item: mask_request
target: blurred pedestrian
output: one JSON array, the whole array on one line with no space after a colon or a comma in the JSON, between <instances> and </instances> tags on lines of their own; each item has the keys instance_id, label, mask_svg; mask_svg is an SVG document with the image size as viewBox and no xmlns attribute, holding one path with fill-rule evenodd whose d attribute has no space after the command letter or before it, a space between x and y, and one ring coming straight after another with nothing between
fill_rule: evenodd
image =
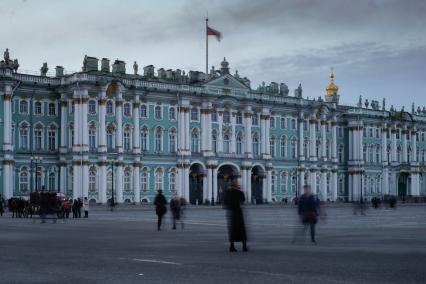
<instances>
[{"instance_id":1,"label":"blurred pedestrian","mask_svg":"<svg viewBox=\"0 0 426 284\"><path fill-rule=\"evenodd\" d=\"M78 210L77 206L78 208L78 203L77 199L74 199L72 204L72 208L73 218L77 218L78 216Z\"/></svg>"},{"instance_id":2,"label":"blurred pedestrian","mask_svg":"<svg viewBox=\"0 0 426 284\"><path fill-rule=\"evenodd\" d=\"M166 208L167 202L167 201L163 194L162 195L162 190L158 190L158 192L154 200L155 210L156 208L156 213L158 217L157 226L158 231L162 230L161 229L162 219L164 215L165 215L167 211L167 206Z\"/></svg>"},{"instance_id":3,"label":"blurred pedestrian","mask_svg":"<svg viewBox=\"0 0 426 284\"><path fill-rule=\"evenodd\" d=\"M80 218L81 218L81 211L83 204L80 198L78 198L77 201L77 207L76 205L77 213L77 217Z\"/></svg>"},{"instance_id":4,"label":"blurred pedestrian","mask_svg":"<svg viewBox=\"0 0 426 284\"><path fill-rule=\"evenodd\" d=\"M1 194L0 195L0 216L2 216L4 212L4 207L5 201Z\"/></svg>"},{"instance_id":5,"label":"blurred pedestrian","mask_svg":"<svg viewBox=\"0 0 426 284\"><path fill-rule=\"evenodd\" d=\"M87 197L84 197L83 203L84 217L84 218L88 218L89 210L89 201Z\"/></svg>"},{"instance_id":6,"label":"blurred pedestrian","mask_svg":"<svg viewBox=\"0 0 426 284\"><path fill-rule=\"evenodd\" d=\"M64 218L69 218L70 211L71 209L71 205L70 200L66 199L63 202L62 206L63 208L64 214Z\"/></svg>"},{"instance_id":7,"label":"blurred pedestrian","mask_svg":"<svg viewBox=\"0 0 426 284\"><path fill-rule=\"evenodd\" d=\"M243 247L243 251L248 251L247 244L247 237L244 220L243 212L241 207L241 203L245 201L244 193L239 189L236 178L231 178L228 189L225 192L224 200L224 204L227 211L228 234L230 245L229 252L235 252L237 251L234 244L236 242L242 242Z\"/></svg>"},{"instance_id":8,"label":"blurred pedestrian","mask_svg":"<svg viewBox=\"0 0 426 284\"><path fill-rule=\"evenodd\" d=\"M315 233L315 225L316 225L319 213L319 200L316 196L311 193L309 185L304 185L304 192L300 198L298 204L298 213L303 226L302 229L302 235L305 235L309 226L310 228L311 243L316 244Z\"/></svg>"},{"instance_id":9,"label":"blurred pedestrian","mask_svg":"<svg viewBox=\"0 0 426 284\"><path fill-rule=\"evenodd\" d=\"M176 228L176 224L181 218L181 201L179 197L176 196L172 198L170 202L170 208L172 215L173 222L173 226L172 229L175 230Z\"/></svg>"}]
</instances>

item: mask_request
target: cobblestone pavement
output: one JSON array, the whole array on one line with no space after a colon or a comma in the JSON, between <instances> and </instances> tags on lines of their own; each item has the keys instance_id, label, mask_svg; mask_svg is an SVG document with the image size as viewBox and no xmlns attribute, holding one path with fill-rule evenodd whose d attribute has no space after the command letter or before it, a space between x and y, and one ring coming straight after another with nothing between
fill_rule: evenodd
<instances>
[{"instance_id":1,"label":"cobblestone pavement","mask_svg":"<svg viewBox=\"0 0 426 284\"><path fill-rule=\"evenodd\" d=\"M244 208L249 235L249 253L239 252L232 254L228 253L225 213L220 207L189 207L185 213L185 229L171 230L170 213L161 232L156 231L155 215L151 207L122 207L113 212L108 211L106 207L98 206L91 208L89 219L72 219L41 224L39 220L23 219L12 219L9 214L0 218L0 283L248 283L423 283L426 276L426 205L399 206L397 210L369 209L365 216L354 216L350 206L331 206L326 209L327 216L322 218L317 227L317 246L313 245L296 233L300 229L294 206L251 206ZM292 244L294 234L298 237L296 243Z\"/></svg>"}]
</instances>

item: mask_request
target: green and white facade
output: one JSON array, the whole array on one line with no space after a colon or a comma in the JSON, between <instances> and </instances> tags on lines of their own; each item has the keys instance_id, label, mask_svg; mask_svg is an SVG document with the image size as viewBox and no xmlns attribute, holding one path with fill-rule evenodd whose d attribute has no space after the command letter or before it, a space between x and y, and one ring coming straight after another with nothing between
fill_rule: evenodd
<instances>
[{"instance_id":1,"label":"green and white facade","mask_svg":"<svg viewBox=\"0 0 426 284\"><path fill-rule=\"evenodd\" d=\"M134 64L132 74L127 74L124 62L116 60L110 69L109 60L85 56L82 71L65 75L62 67L56 66L56 74L49 77L46 64L38 75L21 74L8 55L0 63L0 135L2 143L0 174L0 191L6 199L15 196L28 196L31 191L40 190L42 186L51 191L59 191L73 198L86 196L97 203L106 203L113 193L117 202L151 202L158 189L162 189L166 196L180 195L195 203L220 202L230 176L235 174L249 202L277 202L286 198L290 201L300 193L303 184L309 184L322 200L356 200L389 194L404 196L426 195L426 111L419 108L410 112L387 110L376 101L360 103L356 107L340 105L333 74L325 96L312 100L305 97L300 86L290 96L287 85L274 83L251 89L249 80L229 72L228 62L222 61L220 70L211 70L209 74L191 71L155 69L151 64L143 68L143 74L138 74L138 65ZM44 158L36 164L31 158L36 156Z\"/></svg>"}]
</instances>

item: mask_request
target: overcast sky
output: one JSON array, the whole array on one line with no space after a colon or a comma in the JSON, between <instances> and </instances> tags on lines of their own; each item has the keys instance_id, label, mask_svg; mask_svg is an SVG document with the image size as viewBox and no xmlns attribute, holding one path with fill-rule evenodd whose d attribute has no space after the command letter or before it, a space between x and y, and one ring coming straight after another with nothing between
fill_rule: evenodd
<instances>
[{"instance_id":1,"label":"overcast sky","mask_svg":"<svg viewBox=\"0 0 426 284\"><path fill-rule=\"evenodd\" d=\"M323 96L327 85L330 66L334 66L336 81L340 88L341 103L355 105L360 95L371 100L387 97L387 105L411 107L411 102L426 106L426 1L420 0L317 0L299 0L289 1L267 0L258 1L204 0L185 1L79 0L68 1L56 0L0 0L0 49L9 48L11 57L19 59L21 70L39 70L43 62L48 62L51 71L57 65L62 65L69 71L80 71L85 54L99 58L120 59L127 63L127 72L131 74L133 61L137 61L141 68L152 63L155 67L205 71L205 17L208 10L210 26L222 32L224 38L220 43L210 36L209 53L209 64L218 67L224 55L229 62L232 74L237 69L240 75L250 77L253 89L263 82L285 82L292 92L301 82L305 96L314 97Z\"/></svg>"}]
</instances>

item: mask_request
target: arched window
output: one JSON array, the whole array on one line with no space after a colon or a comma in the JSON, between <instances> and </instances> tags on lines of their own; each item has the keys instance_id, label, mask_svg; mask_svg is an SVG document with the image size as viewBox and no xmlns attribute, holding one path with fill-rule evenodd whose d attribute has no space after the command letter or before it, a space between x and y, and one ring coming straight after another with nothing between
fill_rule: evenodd
<instances>
[{"instance_id":1,"label":"arched window","mask_svg":"<svg viewBox=\"0 0 426 284\"><path fill-rule=\"evenodd\" d=\"M338 191L341 196L344 192L344 180L343 175L339 175L338 186Z\"/></svg>"},{"instance_id":2,"label":"arched window","mask_svg":"<svg viewBox=\"0 0 426 284\"><path fill-rule=\"evenodd\" d=\"M387 153L387 160L388 162L391 161L391 147L392 146L388 145L386 151L387 151L386 155Z\"/></svg>"},{"instance_id":3,"label":"arched window","mask_svg":"<svg viewBox=\"0 0 426 284\"><path fill-rule=\"evenodd\" d=\"M48 188L49 192L53 192L56 191L56 176L55 172L50 172L48 176Z\"/></svg>"},{"instance_id":4,"label":"arched window","mask_svg":"<svg viewBox=\"0 0 426 284\"><path fill-rule=\"evenodd\" d=\"M148 172L147 168L143 168L142 171L140 178L141 180L140 182L141 186L141 190L143 193L147 193L148 191L148 180L149 182L148 176Z\"/></svg>"},{"instance_id":5,"label":"arched window","mask_svg":"<svg viewBox=\"0 0 426 284\"><path fill-rule=\"evenodd\" d=\"M286 129L286 117L281 117L280 120L280 128L282 129Z\"/></svg>"},{"instance_id":6,"label":"arched window","mask_svg":"<svg viewBox=\"0 0 426 284\"><path fill-rule=\"evenodd\" d=\"M230 114L229 110L224 110L223 113L223 123L230 123Z\"/></svg>"},{"instance_id":7,"label":"arched window","mask_svg":"<svg viewBox=\"0 0 426 284\"><path fill-rule=\"evenodd\" d=\"M141 145L141 150L145 152L148 151L148 129L147 127L143 127L141 131L141 137L140 141Z\"/></svg>"},{"instance_id":8,"label":"arched window","mask_svg":"<svg viewBox=\"0 0 426 284\"><path fill-rule=\"evenodd\" d=\"M129 152L131 149L131 128L128 126L125 127L123 134L123 145L124 151Z\"/></svg>"},{"instance_id":9,"label":"arched window","mask_svg":"<svg viewBox=\"0 0 426 284\"><path fill-rule=\"evenodd\" d=\"M310 149L309 144L309 140L310 139L306 138L305 137L303 146L304 148L304 153L305 157L309 157L310 156L310 152L309 149L310 151L309 147Z\"/></svg>"},{"instance_id":10,"label":"arched window","mask_svg":"<svg viewBox=\"0 0 426 284\"><path fill-rule=\"evenodd\" d=\"M162 168L157 168L155 171L155 189L156 191L163 190L163 172Z\"/></svg>"},{"instance_id":11,"label":"arched window","mask_svg":"<svg viewBox=\"0 0 426 284\"><path fill-rule=\"evenodd\" d=\"M162 107L159 105L158 104L155 108L155 119L160 120L162 119Z\"/></svg>"},{"instance_id":12,"label":"arched window","mask_svg":"<svg viewBox=\"0 0 426 284\"><path fill-rule=\"evenodd\" d=\"M370 145L369 148L369 158L368 158L370 163L374 163L375 162L374 157L375 159L374 151L375 153L375 149L374 145Z\"/></svg>"},{"instance_id":13,"label":"arched window","mask_svg":"<svg viewBox=\"0 0 426 284\"><path fill-rule=\"evenodd\" d=\"M51 125L48 130L48 150L51 151L55 151L56 149L56 129L55 125Z\"/></svg>"},{"instance_id":14,"label":"arched window","mask_svg":"<svg viewBox=\"0 0 426 284\"><path fill-rule=\"evenodd\" d=\"M20 172L19 177L19 189L21 193L25 193L28 192L29 188L29 180L28 169L25 167L23 167Z\"/></svg>"},{"instance_id":15,"label":"arched window","mask_svg":"<svg viewBox=\"0 0 426 284\"><path fill-rule=\"evenodd\" d=\"M161 153L162 151L162 136L163 132L161 127L157 127L155 133L155 152L157 153Z\"/></svg>"},{"instance_id":16,"label":"arched window","mask_svg":"<svg viewBox=\"0 0 426 284\"><path fill-rule=\"evenodd\" d=\"M367 161L368 155L367 157L367 152L368 148L367 150L367 145L364 144L363 149L363 159L365 162L369 162Z\"/></svg>"},{"instance_id":17,"label":"arched window","mask_svg":"<svg viewBox=\"0 0 426 284\"><path fill-rule=\"evenodd\" d=\"M42 103L40 101L36 101L34 105L34 114L37 115L41 115L42 113Z\"/></svg>"},{"instance_id":18,"label":"arched window","mask_svg":"<svg viewBox=\"0 0 426 284\"><path fill-rule=\"evenodd\" d=\"M217 151L217 134L216 130L213 130L212 133L212 149L215 154Z\"/></svg>"},{"instance_id":19,"label":"arched window","mask_svg":"<svg viewBox=\"0 0 426 284\"><path fill-rule=\"evenodd\" d=\"M284 172L281 172L280 181L280 185L281 193L286 195L287 191L288 176L287 172L283 171Z\"/></svg>"},{"instance_id":20,"label":"arched window","mask_svg":"<svg viewBox=\"0 0 426 284\"><path fill-rule=\"evenodd\" d=\"M326 156L329 160L331 158L330 147L330 142L327 138L326 143Z\"/></svg>"},{"instance_id":21,"label":"arched window","mask_svg":"<svg viewBox=\"0 0 426 284\"><path fill-rule=\"evenodd\" d=\"M198 131L197 129L193 129L191 135L191 152L196 153L200 152L199 151L199 136Z\"/></svg>"},{"instance_id":22,"label":"arched window","mask_svg":"<svg viewBox=\"0 0 426 284\"><path fill-rule=\"evenodd\" d=\"M73 169L74 168L70 167L67 169L68 173L67 186L67 191L68 193L72 193L73 191Z\"/></svg>"},{"instance_id":23,"label":"arched window","mask_svg":"<svg viewBox=\"0 0 426 284\"><path fill-rule=\"evenodd\" d=\"M275 128L275 118L276 117L272 116L270 118L269 124L270 122L270 128Z\"/></svg>"},{"instance_id":24,"label":"arched window","mask_svg":"<svg viewBox=\"0 0 426 284\"><path fill-rule=\"evenodd\" d=\"M282 136L280 140L280 154L281 158L286 158L287 156L287 140L286 136Z\"/></svg>"},{"instance_id":25,"label":"arched window","mask_svg":"<svg viewBox=\"0 0 426 284\"><path fill-rule=\"evenodd\" d=\"M330 173L327 173L326 178L326 191L328 195L331 195L331 191L330 180L331 180Z\"/></svg>"},{"instance_id":26,"label":"arched window","mask_svg":"<svg viewBox=\"0 0 426 284\"><path fill-rule=\"evenodd\" d=\"M21 124L19 132L19 141L20 149L24 150L28 149L28 130L29 128L27 124L26 123L22 123L24 124Z\"/></svg>"},{"instance_id":27,"label":"arched window","mask_svg":"<svg viewBox=\"0 0 426 284\"><path fill-rule=\"evenodd\" d=\"M376 145L376 162L379 163L381 162L381 147L380 145Z\"/></svg>"},{"instance_id":28,"label":"arched window","mask_svg":"<svg viewBox=\"0 0 426 284\"><path fill-rule=\"evenodd\" d=\"M34 130L34 146L35 150L42 150L43 148L43 126L41 125L36 125L36 126Z\"/></svg>"},{"instance_id":29,"label":"arched window","mask_svg":"<svg viewBox=\"0 0 426 284\"><path fill-rule=\"evenodd\" d=\"M212 122L217 122L217 114L216 110L213 110L211 114L211 118Z\"/></svg>"},{"instance_id":30,"label":"arched window","mask_svg":"<svg viewBox=\"0 0 426 284\"><path fill-rule=\"evenodd\" d=\"M270 153L271 157L275 157L275 138L273 135L270 139Z\"/></svg>"},{"instance_id":31,"label":"arched window","mask_svg":"<svg viewBox=\"0 0 426 284\"><path fill-rule=\"evenodd\" d=\"M252 117L252 125L254 126L258 126L259 122L258 120L258 116L257 114L253 114Z\"/></svg>"},{"instance_id":32,"label":"arched window","mask_svg":"<svg viewBox=\"0 0 426 284\"><path fill-rule=\"evenodd\" d=\"M114 146L114 138L115 132L112 126L111 126L107 128L106 137L107 135L107 149L109 150L113 150Z\"/></svg>"},{"instance_id":33,"label":"arched window","mask_svg":"<svg viewBox=\"0 0 426 284\"><path fill-rule=\"evenodd\" d=\"M376 178L376 189L377 193L381 193L381 177L379 174Z\"/></svg>"},{"instance_id":34,"label":"arched window","mask_svg":"<svg viewBox=\"0 0 426 284\"><path fill-rule=\"evenodd\" d=\"M147 115L147 106L145 104L141 104L140 109L140 116L141 118L145 118L149 117Z\"/></svg>"},{"instance_id":35,"label":"arched window","mask_svg":"<svg viewBox=\"0 0 426 284\"><path fill-rule=\"evenodd\" d=\"M194 108L191 108L191 111L190 116L192 121L198 121L199 119L199 113L197 108L196 107L192 107Z\"/></svg>"},{"instance_id":36,"label":"arched window","mask_svg":"<svg viewBox=\"0 0 426 284\"><path fill-rule=\"evenodd\" d=\"M294 136L291 140L291 157L292 159L296 159L297 157L297 138L295 137Z\"/></svg>"},{"instance_id":37,"label":"arched window","mask_svg":"<svg viewBox=\"0 0 426 284\"><path fill-rule=\"evenodd\" d=\"M96 194L97 187L96 184L96 169L95 167L91 167L89 171L89 186L88 190L89 194L90 195L94 196L92 195Z\"/></svg>"},{"instance_id":38,"label":"arched window","mask_svg":"<svg viewBox=\"0 0 426 284\"><path fill-rule=\"evenodd\" d=\"M276 190L276 181L277 177L275 171L272 171L271 174L271 190L272 194L275 194Z\"/></svg>"},{"instance_id":39,"label":"arched window","mask_svg":"<svg viewBox=\"0 0 426 284\"><path fill-rule=\"evenodd\" d=\"M132 183L132 179L131 170L130 168L126 168L125 172L124 173L124 184L123 191L128 194L131 193L132 189L131 187Z\"/></svg>"},{"instance_id":40,"label":"arched window","mask_svg":"<svg viewBox=\"0 0 426 284\"><path fill-rule=\"evenodd\" d=\"M106 104L106 111L107 115L113 115L114 113L114 106L112 101L110 100L108 100Z\"/></svg>"},{"instance_id":41,"label":"arched window","mask_svg":"<svg viewBox=\"0 0 426 284\"><path fill-rule=\"evenodd\" d=\"M237 135L236 140L236 153L237 155L241 155L242 153L242 146L243 136L241 132L240 131Z\"/></svg>"},{"instance_id":42,"label":"arched window","mask_svg":"<svg viewBox=\"0 0 426 284\"><path fill-rule=\"evenodd\" d=\"M88 110L89 114L94 115L96 114L96 101L94 100L89 100L88 105Z\"/></svg>"},{"instance_id":43,"label":"arched window","mask_svg":"<svg viewBox=\"0 0 426 284\"><path fill-rule=\"evenodd\" d=\"M169 149L170 153L176 153L176 131L173 127L169 132Z\"/></svg>"},{"instance_id":44,"label":"arched window","mask_svg":"<svg viewBox=\"0 0 426 284\"><path fill-rule=\"evenodd\" d=\"M131 116L131 108L130 103L125 103L123 107L123 112L124 116L129 117Z\"/></svg>"},{"instance_id":45,"label":"arched window","mask_svg":"<svg viewBox=\"0 0 426 284\"><path fill-rule=\"evenodd\" d=\"M293 194L295 194L297 190L297 172L295 171L293 171L291 177L291 189Z\"/></svg>"},{"instance_id":46,"label":"arched window","mask_svg":"<svg viewBox=\"0 0 426 284\"><path fill-rule=\"evenodd\" d=\"M113 187L112 180L112 171L108 171L107 176L107 197L111 197L112 195L112 185Z\"/></svg>"},{"instance_id":47,"label":"arched window","mask_svg":"<svg viewBox=\"0 0 426 284\"><path fill-rule=\"evenodd\" d=\"M48 108L48 112L49 116L56 116L56 104L54 103L49 103Z\"/></svg>"},{"instance_id":48,"label":"arched window","mask_svg":"<svg viewBox=\"0 0 426 284\"><path fill-rule=\"evenodd\" d=\"M176 173L175 169L173 169L170 171L169 178L169 191L174 194L176 194Z\"/></svg>"},{"instance_id":49,"label":"arched window","mask_svg":"<svg viewBox=\"0 0 426 284\"><path fill-rule=\"evenodd\" d=\"M22 100L21 102L20 100L19 110L20 114L28 114L28 102L24 100Z\"/></svg>"},{"instance_id":50,"label":"arched window","mask_svg":"<svg viewBox=\"0 0 426 284\"><path fill-rule=\"evenodd\" d=\"M252 145L253 155L255 156L259 156L259 138L257 133L254 133L252 137Z\"/></svg>"},{"instance_id":51,"label":"arched window","mask_svg":"<svg viewBox=\"0 0 426 284\"><path fill-rule=\"evenodd\" d=\"M223 152L225 153L229 153L230 151L230 135L227 131L223 136Z\"/></svg>"},{"instance_id":52,"label":"arched window","mask_svg":"<svg viewBox=\"0 0 426 284\"><path fill-rule=\"evenodd\" d=\"M341 143L338 148L338 159L341 164L342 162L343 164L344 160L343 146Z\"/></svg>"},{"instance_id":53,"label":"arched window","mask_svg":"<svg viewBox=\"0 0 426 284\"><path fill-rule=\"evenodd\" d=\"M400 162L401 162L402 158L402 153L401 148L399 145L397 148L397 161Z\"/></svg>"},{"instance_id":54,"label":"arched window","mask_svg":"<svg viewBox=\"0 0 426 284\"><path fill-rule=\"evenodd\" d=\"M318 138L316 141L316 156L319 157L320 157L321 142Z\"/></svg>"},{"instance_id":55,"label":"arched window","mask_svg":"<svg viewBox=\"0 0 426 284\"><path fill-rule=\"evenodd\" d=\"M292 130L296 130L297 128L297 124L296 119L292 119L291 122L291 126Z\"/></svg>"},{"instance_id":56,"label":"arched window","mask_svg":"<svg viewBox=\"0 0 426 284\"><path fill-rule=\"evenodd\" d=\"M89 147L90 151L92 151L96 150L97 145L96 144L96 125L93 123L91 123L89 127Z\"/></svg>"},{"instance_id":57,"label":"arched window","mask_svg":"<svg viewBox=\"0 0 426 284\"><path fill-rule=\"evenodd\" d=\"M169 120L176 120L176 109L174 107L170 107L169 110Z\"/></svg>"},{"instance_id":58,"label":"arched window","mask_svg":"<svg viewBox=\"0 0 426 284\"><path fill-rule=\"evenodd\" d=\"M239 110L236 114L236 124L242 124L242 114Z\"/></svg>"}]
</instances>

